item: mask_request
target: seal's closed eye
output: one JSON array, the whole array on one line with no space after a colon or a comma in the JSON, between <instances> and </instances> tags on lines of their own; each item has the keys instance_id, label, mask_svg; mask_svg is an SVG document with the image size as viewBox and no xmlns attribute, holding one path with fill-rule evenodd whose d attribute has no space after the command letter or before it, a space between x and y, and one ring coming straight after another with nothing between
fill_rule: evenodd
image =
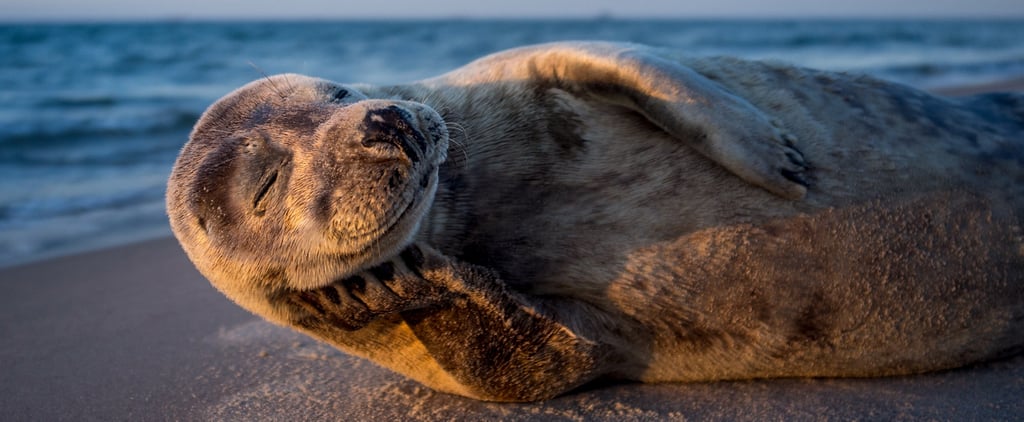
<instances>
[{"instance_id":1,"label":"seal's closed eye","mask_svg":"<svg viewBox=\"0 0 1024 422\"><path fill-rule=\"evenodd\" d=\"M278 171L274 170L267 176L259 189L253 199L252 206L255 214L258 216L262 215L265 211L265 205L263 201L266 195L277 180L278 176Z\"/></svg>"},{"instance_id":2,"label":"seal's closed eye","mask_svg":"<svg viewBox=\"0 0 1024 422\"><path fill-rule=\"evenodd\" d=\"M243 151L243 164L238 173L240 183L244 187L241 199L247 202L254 216L261 216L265 213L267 201L276 184L281 178L288 161L286 153L280 150L266 134L261 133L256 136L252 136L242 141Z\"/></svg>"}]
</instances>

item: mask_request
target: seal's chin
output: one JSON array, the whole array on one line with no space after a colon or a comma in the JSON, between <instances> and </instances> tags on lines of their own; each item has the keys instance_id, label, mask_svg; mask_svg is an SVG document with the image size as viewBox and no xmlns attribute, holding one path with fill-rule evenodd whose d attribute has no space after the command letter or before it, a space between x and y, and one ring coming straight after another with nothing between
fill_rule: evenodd
<instances>
[{"instance_id":1,"label":"seal's chin","mask_svg":"<svg viewBox=\"0 0 1024 422\"><path fill-rule=\"evenodd\" d=\"M437 188L437 170L421 175L414 186L410 186L412 193L410 199L394 209L393 216L370 236L363 236L364 242L369 243L364 251L387 246L388 241L396 237L402 239L414 237L419 228L420 224L425 218L428 212ZM398 249L404 248L408 244L402 244Z\"/></svg>"},{"instance_id":2,"label":"seal's chin","mask_svg":"<svg viewBox=\"0 0 1024 422\"><path fill-rule=\"evenodd\" d=\"M393 217L388 219L379 227L355 238L350 237L341 242L350 245L361 245L351 252L340 257L345 260L348 274L339 274L338 277L346 277L367 269L391 259L412 243L426 220L431 208L439 182L437 168L418 177L408 188L412 193L410 199L403 204L394 208Z\"/></svg>"}]
</instances>

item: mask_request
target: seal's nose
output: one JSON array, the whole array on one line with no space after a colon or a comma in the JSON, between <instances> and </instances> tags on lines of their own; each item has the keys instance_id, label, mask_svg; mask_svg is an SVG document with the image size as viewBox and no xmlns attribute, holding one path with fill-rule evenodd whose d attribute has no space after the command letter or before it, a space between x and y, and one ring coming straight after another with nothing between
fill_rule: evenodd
<instances>
[{"instance_id":1,"label":"seal's nose","mask_svg":"<svg viewBox=\"0 0 1024 422\"><path fill-rule=\"evenodd\" d=\"M414 117L398 106L393 105L387 107L368 111L363 121L363 131L364 137L362 141L362 146L369 147L377 143L385 143L399 147L413 163L420 161L421 152L426 149L426 140L420 131L416 129L412 122Z\"/></svg>"}]
</instances>

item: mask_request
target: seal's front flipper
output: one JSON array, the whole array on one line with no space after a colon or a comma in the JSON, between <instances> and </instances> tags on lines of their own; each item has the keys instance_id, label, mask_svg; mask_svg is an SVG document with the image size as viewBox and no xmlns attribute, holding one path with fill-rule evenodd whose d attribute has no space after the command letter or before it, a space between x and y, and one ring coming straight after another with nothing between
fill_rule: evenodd
<instances>
[{"instance_id":1,"label":"seal's front flipper","mask_svg":"<svg viewBox=\"0 0 1024 422\"><path fill-rule=\"evenodd\" d=\"M438 390L488 401L530 401L551 398L602 375L607 368L611 350L531 306L533 299L507 290L501 280L489 270L452 260L425 246L412 245L394 259L360 274L358 281L351 277L314 290L288 292L275 299L289 307L290 322L305 332L351 353L366 357Z\"/></svg>"},{"instance_id":2,"label":"seal's front flipper","mask_svg":"<svg viewBox=\"0 0 1024 422\"><path fill-rule=\"evenodd\" d=\"M444 306L401 312L402 317L429 352L430 356L460 385L458 389L450 389L481 400L518 402L547 399L572 389L601 375L609 366L608 359L612 352L608 348L588 338L590 333L575 332L561 322L531 306L531 302L541 299L521 295L507 289L497 275L487 269L451 260L424 246L425 261L421 271L424 277L452 294L450 301Z\"/></svg>"},{"instance_id":3,"label":"seal's front flipper","mask_svg":"<svg viewBox=\"0 0 1024 422\"><path fill-rule=\"evenodd\" d=\"M764 188L784 198L796 200L804 198L809 185L805 174L809 167L802 154L795 145L795 138L774 126L749 116L752 121L727 127L720 126L703 140L708 144L705 154L746 181Z\"/></svg>"},{"instance_id":4,"label":"seal's front flipper","mask_svg":"<svg viewBox=\"0 0 1024 422\"><path fill-rule=\"evenodd\" d=\"M447 301L448 297L439 287L426 281L416 272L423 259L419 249L413 247L407 249L397 257L357 274L313 290L299 291L290 291L284 299L297 311L291 314L299 316L294 323L309 329L318 324L325 324L346 330L357 330L363 328L377 317L402 311L439 305Z\"/></svg>"},{"instance_id":5,"label":"seal's front flipper","mask_svg":"<svg viewBox=\"0 0 1024 422\"><path fill-rule=\"evenodd\" d=\"M461 85L528 81L533 84L562 90L584 99L610 103L634 110L667 132L746 181L785 198L800 200L806 193L808 183L805 174L808 167L792 136L788 135L763 112L747 101L672 58L670 53L637 45L594 42L564 42L514 49L486 57L446 75L425 83Z\"/></svg>"},{"instance_id":6,"label":"seal's front flipper","mask_svg":"<svg viewBox=\"0 0 1024 422\"><path fill-rule=\"evenodd\" d=\"M636 47L619 52L614 57L620 73L617 88L611 88L606 84L594 83L581 85L596 97L633 109L677 139L681 140L746 181L787 199L800 199L805 196L808 185L806 173L809 167L797 145L797 139L754 105L682 64L660 57L657 50Z\"/></svg>"}]
</instances>

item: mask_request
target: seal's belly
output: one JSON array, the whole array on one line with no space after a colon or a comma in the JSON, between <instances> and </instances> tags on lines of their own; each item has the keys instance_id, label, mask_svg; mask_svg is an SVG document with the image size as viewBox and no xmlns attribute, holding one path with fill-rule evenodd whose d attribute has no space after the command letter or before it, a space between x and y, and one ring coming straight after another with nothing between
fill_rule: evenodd
<instances>
[{"instance_id":1,"label":"seal's belly","mask_svg":"<svg viewBox=\"0 0 1024 422\"><path fill-rule=\"evenodd\" d=\"M754 220L773 215L788 215L797 212L790 203L742 180L637 116L616 110L625 115L603 120L614 124L586 128L584 146L556 162L526 162L489 171L489 177L474 187L476 211L467 220L465 239L455 254L461 259L497 270L508 284L526 290L545 285L570 286L584 283L598 285L610 281L632 252L655 243L674 239L698 229L725 222Z\"/></svg>"}]
</instances>

